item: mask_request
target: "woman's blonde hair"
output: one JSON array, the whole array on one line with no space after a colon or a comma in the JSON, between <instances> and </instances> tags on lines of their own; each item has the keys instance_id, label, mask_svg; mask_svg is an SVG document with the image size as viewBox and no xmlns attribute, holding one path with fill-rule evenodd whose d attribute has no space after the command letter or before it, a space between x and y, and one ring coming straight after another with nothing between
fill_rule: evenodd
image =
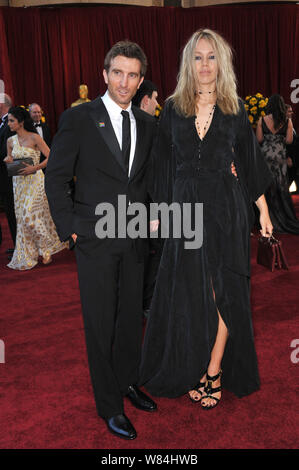
<instances>
[{"instance_id":1,"label":"woman's blonde hair","mask_svg":"<svg viewBox=\"0 0 299 470\"><path fill-rule=\"evenodd\" d=\"M203 39L210 41L215 52L218 68L216 82L217 103L224 114L237 114L239 107L237 91L236 78L233 67L232 58L232 50L229 44L217 33L209 29L200 29L193 34L184 48L178 78L178 82L175 91L169 98L173 100L175 109L186 117L190 117L196 114L196 92L198 89L198 84L195 66L195 50L198 40Z\"/></svg>"}]
</instances>

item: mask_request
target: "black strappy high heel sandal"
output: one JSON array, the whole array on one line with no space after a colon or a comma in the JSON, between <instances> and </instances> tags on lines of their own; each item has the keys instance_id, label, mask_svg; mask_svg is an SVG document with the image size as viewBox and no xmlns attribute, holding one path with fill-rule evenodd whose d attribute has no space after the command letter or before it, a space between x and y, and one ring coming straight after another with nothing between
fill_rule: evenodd
<instances>
[{"instance_id":1,"label":"black strappy high heel sandal","mask_svg":"<svg viewBox=\"0 0 299 470\"><path fill-rule=\"evenodd\" d=\"M204 389L206 382L200 382L194 386L188 393L189 399L194 403L200 403L201 398L200 398L197 400L191 397L189 392L194 391L195 391L202 396L203 392L199 390L202 388Z\"/></svg>"},{"instance_id":2,"label":"black strappy high heel sandal","mask_svg":"<svg viewBox=\"0 0 299 470\"><path fill-rule=\"evenodd\" d=\"M213 376L209 376L209 374L207 374L207 379L204 391L206 394L203 398L203 395L200 400L202 408L206 410L209 410L216 407L219 403L221 398L220 399L213 396L213 394L214 394L221 391L222 389L221 385L218 387L214 388L212 387L212 383L216 381L217 379L221 377L222 373L222 372L221 368L219 372L217 375ZM202 403L202 400L206 399L209 398L217 402L213 405L204 406Z\"/></svg>"}]
</instances>

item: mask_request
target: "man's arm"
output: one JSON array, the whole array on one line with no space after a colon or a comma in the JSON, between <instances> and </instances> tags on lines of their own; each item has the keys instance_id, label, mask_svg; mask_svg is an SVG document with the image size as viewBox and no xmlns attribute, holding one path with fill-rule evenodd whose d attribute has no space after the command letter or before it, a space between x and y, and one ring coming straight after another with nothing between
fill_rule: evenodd
<instances>
[{"instance_id":1,"label":"man's arm","mask_svg":"<svg viewBox=\"0 0 299 470\"><path fill-rule=\"evenodd\" d=\"M73 113L68 110L62 114L59 123L59 129L53 140L52 144L45 177L45 188L48 199L51 212L59 236L62 241L68 240L73 233L73 217L74 213L72 197L69 193L69 183L73 178L75 165L79 152L79 133L75 126Z\"/></svg>"}]
</instances>

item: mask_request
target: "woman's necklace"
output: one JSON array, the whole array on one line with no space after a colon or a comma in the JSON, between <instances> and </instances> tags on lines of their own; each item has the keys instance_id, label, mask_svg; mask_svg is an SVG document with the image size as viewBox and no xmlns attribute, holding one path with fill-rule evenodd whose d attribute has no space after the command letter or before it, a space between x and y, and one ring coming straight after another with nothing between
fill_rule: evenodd
<instances>
[{"instance_id":1,"label":"woman's necklace","mask_svg":"<svg viewBox=\"0 0 299 470\"><path fill-rule=\"evenodd\" d=\"M203 91L198 91L198 94L201 94L199 95L204 94L211 94L216 92L216 89L212 91L202 92Z\"/></svg>"},{"instance_id":2,"label":"woman's necklace","mask_svg":"<svg viewBox=\"0 0 299 470\"><path fill-rule=\"evenodd\" d=\"M209 114L208 118L203 128L203 137L204 137L206 132L205 132L207 128L209 122L214 111L216 107L216 104L214 104L210 113ZM199 133L201 132L199 122L199 118L197 114L195 121L196 128L199 136L199 138L201 134Z\"/></svg>"}]
</instances>

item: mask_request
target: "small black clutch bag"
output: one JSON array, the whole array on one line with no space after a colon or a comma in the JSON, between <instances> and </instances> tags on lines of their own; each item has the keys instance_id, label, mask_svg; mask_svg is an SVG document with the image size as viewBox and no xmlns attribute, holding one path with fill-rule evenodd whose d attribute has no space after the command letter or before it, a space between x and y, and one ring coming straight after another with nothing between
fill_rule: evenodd
<instances>
[{"instance_id":1,"label":"small black clutch bag","mask_svg":"<svg viewBox=\"0 0 299 470\"><path fill-rule=\"evenodd\" d=\"M17 176L19 175L19 171L25 168L26 166L25 164L33 165L33 160L31 157L27 157L27 158L16 159L11 163L6 162L6 164L8 175L9 177L13 176Z\"/></svg>"}]
</instances>

